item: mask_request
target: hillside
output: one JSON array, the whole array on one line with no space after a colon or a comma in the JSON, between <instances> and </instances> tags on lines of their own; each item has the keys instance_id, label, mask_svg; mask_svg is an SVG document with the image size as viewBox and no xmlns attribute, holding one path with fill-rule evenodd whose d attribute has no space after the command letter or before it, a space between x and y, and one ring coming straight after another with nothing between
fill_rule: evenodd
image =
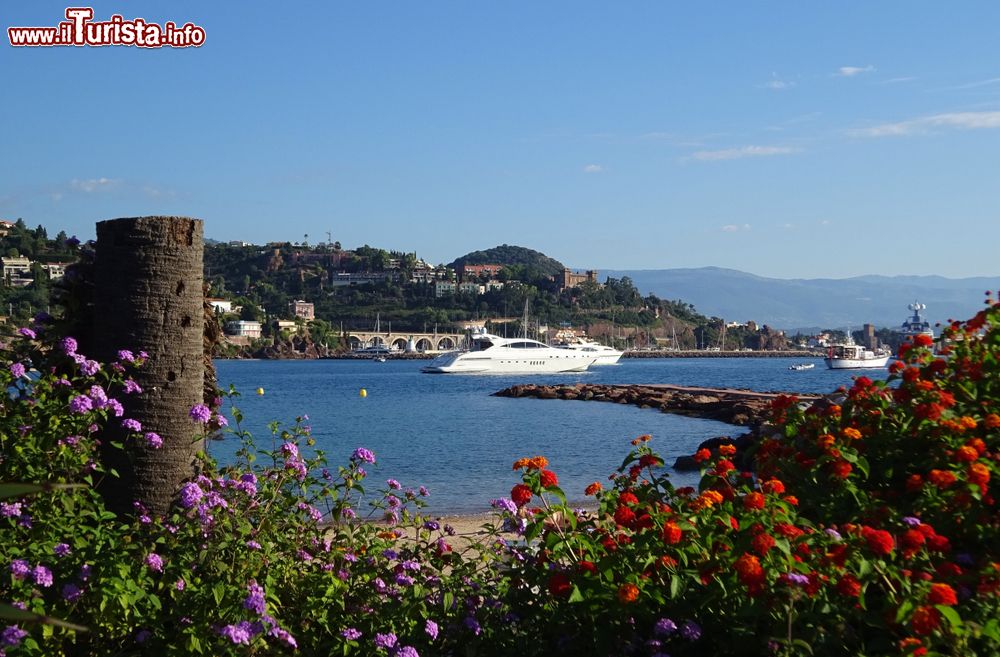
<instances>
[{"instance_id":1,"label":"hillside","mask_svg":"<svg viewBox=\"0 0 1000 657\"><path fill-rule=\"evenodd\" d=\"M457 270L463 265L486 264L498 264L513 267L522 267L527 271L546 276L559 276L565 268L562 263L537 251L523 247L505 244L485 250L471 252L458 258L447 266Z\"/></svg>"},{"instance_id":2,"label":"hillside","mask_svg":"<svg viewBox=\"0 0 1000 657\"><path fill-rule=\"evenodd\" d=\"M927 305L926 315L931 322L943 322L950 318L971 316L980 309L984 290L997 288L1000 278L979 278L950 279L938 276L864 276L842 279L779 279L763 277L735 270L713 267L691 269L601 271L601 276L630 277L641 292L667 298L681 298L695 305L700 312L734 321L752 320L779 328L792 329L807 327L860 327L864 322L886 327L896 327L907 317L907 304L917 300Z\"/></svg>"}]
</instances>

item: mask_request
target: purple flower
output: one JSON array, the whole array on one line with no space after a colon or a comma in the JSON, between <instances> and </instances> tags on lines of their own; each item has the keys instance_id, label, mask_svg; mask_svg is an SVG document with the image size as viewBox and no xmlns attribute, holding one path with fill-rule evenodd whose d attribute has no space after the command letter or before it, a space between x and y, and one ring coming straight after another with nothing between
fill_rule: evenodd
<instances>
[{"instance_id":1,"label":"purple flower","mask_svg":"<svg viewBox=\"0 0 1000 657\"><path fill-rule=\"evenodd\" d=\"M342 637L350 641L357 640L362 636L362 632L361 632L355 628L347 628L340 633Z\"/></svg>"},{"instance_id":2,"label":"purple flower","mask_svg":"<svg viewBox=\"0 0 1000 657\"><path fill-rule=\"evenodd\" d=\"M437 623L432 620L428 619L425 624L425 628L424 629L427 635L433 640L437 638L439 630Z\"/></svg>"},{"instance_id":3,"label":"purple flower","mask_svg":"<svg viewBox=\"0 0 1000 657\"><path fill-rule=\"evenodd\" d=\"M211 410L204 404L197 404L191 408L189 412L189 417L195 421L203 424L208 422L211 418Z\"/></svg>"},{"instance_id":4,"label":"purple flower","mask_svg":"<svg viewBox=\"0 0 1000 657\"><path fill-rule=\"evenodd\" d=\"M130 378L125 381L124 386L124 390L126 394L135 394L142 393L142 388L132 379Z\"/></svg>"},{"instance_id":5,"label":"purple flower","mask_svg":"<svg viewBox=\"0 0 1000 657\"><path fill-rule=\"evenodd\" d=\"M65 543L60 543L55 546L53 550L55 555L59 557L63 557L69 555L71 551L71 549L69 545Z\"/></svg>"},{"instance_id":6,"label":"purple flower","mask_svg":"<svg viewBox=\"0 0 1000 657\"><path fill-rule=\"evenodd\" d=\"M22 511L22 504L19 502L10 503L0 502L0 517L16 517L21 515Z\"/></svg>"},{"instance_id":7,"label":"purple flower","mask_svg":"<svg viewBox=\"0 0 1000 657\"><path fill-rule=\"evenodd\" d=\"M701 637L702 631L699 625L693 621L686 621L681 628L681 634L686 640L695 641Z\"/></svg>"},{"instance_id":8,"label":"purple flower","mask_svg":"<svg viewBox=\"0 0 1000 657\"><path fill-rule=\"evenodd\" d=\"M667 636L673 633L677 630L677 625L670 618L661 618L654 626L654 633L661 636Z\"/></svg>"},{"instance_id":9,"label":"purple flower","mask_svg":"<svg viewBox=\"0 0 1000 657\"><path fill-rule=\"evenodd\" d=\"M115 417L122 417L124 413L124 409L121 403L117 399L109 398L107 402L107 406L112 412Z\"/></svg>"},{"instance_id":10,"label":"purple flower","mask_svg":"<svg viewBox=\"0 0 1000 657\"><path fill-rule=\"evenodd\" d=\"M411 577L402 573L400 573L395 576L395 582L401 586L410 586L414 584L414 579Z\"/></svg>"},{"instance_id":11,"label":"purple flower","mask_svg":"<svg viewBox=\"0 0 1000 657\"><path fill-rule=\"evenodd\" d=\"M440 525L437 521L429 520L423 523L423 527L431 531L436 531L440 529Z\"/></svg>"},{"instance_id":12,"label":"purple flower","mask_svg":"<svg viewBox=\"0 0 1000 657\"><path fill-rule=\"evenodd\" d=\"M186 587L186 583L184 579L183 578L179 578L174 584L174 588L179 591L183 591Z\"/></svg>"},{"instance_id":13,"label":"purple flower","mask_svg":"<svg viewBox=\"0 0 1000 657\"><path fill-rule=\"evenodd\" d=\"M261 544L254 540L249 540L245 543L248 548L256 550L261 550L262 548Z\"/></svg>"},{"instance_id":14,"label":"purple flower","mask_svg":"<svg viewBox=\"0 0 1000 657\"><path fill-rule=\"evenodd\" d=\"M157 433L153 432L147 432L144 437L146 441L148 446L154 449L159 449L163 444L163 440Z\"/></svg>"},{"instance_id":15,"label":"purple flower","mask_svg":"<svg viewBox=\"0 0 1000 657\"><path fill-rule=\"evenodd\" d=\"M499 498L490 501L491 506L499 510L508 512L514 514L517 512L517 507L514 502L507 498Z\"/></svg>"},{"instance_id":16,"label":"purple flower","mask_svg":"<svg viewBox=\"0 0 1000 657\"><path fill-rule=\"evenodd\" d=\"M429 496L430 494L429 490L425 487L426 486L421 485L418 490L420 496L425 497Z\"/></svg>"},{"instance_id":17,"label":"purple flower","mask_svg":"<svg viewBox=\"0 0 1000 657\"><path fill-rule=\"evenodd\" d=\"M795 573L789 573L786 578L792 584L803 587L809 584L809 577L807 576Z\"/></svg>"},{"instance_id":18,"label":"purple flower","mask_svg":"<svg viewBox=\"0 0 1000 657\"><path fill-rule=\"evenodd\" d=\"M123 362L131 363L135 361L135 356L131 351L127 350L118 350L118 359Z\"/></svg>"},{"instance_id":19,"label":"purple flower","mask_svg":"<svg viewBox=\"0 0 1000 657\"><path fill-rule=\"evenodd\" d=\"M213 415L213 424L219 428L222 428L228 426L228 421L224 416L220 414Z\"/></svg>"},{"instance_id":20,"label":"purple flower","mask_svg":"<svg viewBox=\"0 0 1000 657\"><path fill-rule=\"evenodd\" d=\"M89 395L92 400L95 407L98 408L102 408L106 406L108 401L108 398L103 388L99 385L95 385L90 387Z\"/></svg>"},{"instance_id":21,"label":"purple flower","mask_svg":"<svg viewBox=\"0 0 1000 657\"><path fill-rule=\"evenodd\" d=\"M398 649L394 652L394 657L420 657L416 649L410 646L403 646Z\"/></svg>"},{"instance_id":22,"label":"purple flower","mask_svg":"<svg viewBox=\"0 0 1000 657\"><path fill-rule=\"evenodd\" d=\"M902 520L907 526L912 527L916 527L922 524L920 519L915 517L904 517Z\"/></svg>"},{"instance_id":23,"label":"purple flower","mask_svg":"<svg viewBox=\"0 0 1000 657\"><path fill-rule=\"evenodd\" d=\"M135 637L136 642L141 644L146 642L152 635L151 630L143 629L136 632Z\"/></svg>"},{"instance_id":24,"label":"purple flower","mask_svg":"<svg viewBox=\"0 0 1000 657\"><path fill-rule=\"evenodd\" d=\"M355 518L356 514L354 510L348 507L343 510L341 514L344 519L350 520Z\"/></svg>"},{"instance_id":25,"label":"purple flower","mask_svg":"<svg viewBox=\"0 0 1000 657\"><path fill-rule=\"evenodd\" d=\"M415 560L406 560L400 563L402 569L416 572L420 570L421 566L419 562Z\"/></svg>"},{"instance_id":26,"label":"purple flower","mask_svg":"<svg viewBox=\"0 0 1000 657\"><path fill-rule=\"evenodd\" d=\"M129 418L121 419L121 426L124 428L134 432L139 432L142 430L142 426L140 422L134 419Z\"/></svg>"},{"instance_id":27,"label":"purple flower","mask_svg":"<svg viewBox=\"0 0 1000 657\"><path fill-rule=\"evenodd\" d=\"M25 366L19 362L15 362L10 365L9 369L11 373L14 378L20 378L25 376L26 370Z\"/></svg>"},{"instance_id":28,"label":"purple flower","mask_svg":"<svg viewBox=\"0 0 1000 657\"><path fill-rule=\"evenodd\" d=\"M53 583L53 574L48 568L42 565L38 565L33 569L32 574L33 579L36 584L43 587L50 587Z\"/></svg>"},{"instance_id":29,"label":"purple flower","mask_svg":"<svg viewBox=\"0 0 1000 657\"><path fill-rule=\"evenodd\" d=\"M20 645L22 641L29 633L15 625L9 625L0 634L0 645L11 647L16 647Z\"/></svg>"},{"instance_id":30,"label":"purple flower","mask_svg":"<svg viewBox=\"0 0 1000 657\"><path fill-rule=\"evenodd\" d=\"M91 360L84 360L80 365L81 372L87 376L93 376L102 368L98 362Z\"/></svg>"},{"instance_id":31,"label":"purple flower","mask_svg":"<svg viewBox=\"0 0 1000 657\"><path fill-rule=\"evenodd\" d=\"M401 484L396 480L391 478L386 481L387 486L391 489L397 490L401 488Z\"/></svg>"},{"instance_id":32,"label":"purple flower","mask_svg":"<svg viewBox=\"0 0 1000 657\"><path fill-rule=\"evenodd\" d=\"M273 627L269 632L269 634L293 648L297 648L297 642L291 634L285 630L279 627Z\"/></svg>"},{"instance_id":33,"label":"purple flower","mask_svg":"<svg viewBox=\"0 0 1000 657\"><path fill-rule=\"evenodd\" d=\"M81 414L88 412L93 408L92 400L88 397L84 395L79 395L72 398L69 403L69 408L72 413Z\"/></svg>"},{"instance_id":34,"label":"purple flower","mask_svg":"<svg viewBox=\"0 0 1000 657\"><path fill-rule=\"evenodd\" d=\"M367 449L359 446L353 453L351 457L352 460L360 461L375 464L375 457L374 453Z\"/></svg>"},{"instance_id":35,"label":"purple flower","mask_svg":"<svg viewBox=\"0 0 1000 657\"><path fill-rule=\"evenodd\" d=\"M60 342L60 347L65 354L71 356L75 355L78 348L78 344L76 340L72 337L64 337Z\"/></svg>"},{"instance_id":36,"label":"purple flower","mask_svg":"<svg viewBox=\"0 0 1000 657\"><path fill-rule=\"evenodd\" d=\"M243 603L244 608L253 612L259 615L263 615L266 610L266 603L264 589L255 582L257 581L252 581L248 586L249 594L245 599Z\"/></svg>"},{"instance_id":37,"label":"purple flower","mask_svg":"<svg viewBox=\"0 0 1000 657\"><path fill-rule=\"evenodd\" d=\"M386 634L376 633L374 641L376 647L388 649L394 647L398 640L396 635L390 632Z\"/></svg>"},{"instance_id":38,"label":"purple flower","mask_svg":"<svg viewBox=\"0 0 1000 657\"><path fill-rule=\"evenodd\" d=\"M204 491L196 483L188 482L183 485L179 494L179 500L182 508L189 509L196 505L204 496Z\"/></svg>"},{"instance_id":39,"label":"purple flower","mask_svg":"<svg viewBox=\"0 0 1000 657\"><path fill-rule=\"evenodd\" d=\"M26 560L16 559L11 562L10 571L14 579L19 580L24 580L31 571L30 566Z\"/></svg>"},{"instance_id":40,"label":"purple flower","mask_svg":"<svg viewBox=\"0 0 1000 657\"><path fill-rule=\"evenodd\" d=\"M152 570L156 572L162 572L163 566L163 559L157 553L151 553L146 556L145 561L146 565Z\"/></svg>"},{"instance_id":41,"label":"purple flower","mask_svg":"<svg viewBox=\"0 0 1000 657\"><path fill-rule=\"evenodd\" d=\"M828 528L824 530L825 533L835 540L841 540L842 538L841 534L834 529Z\"/></svg>"},{"instance_id":42,"label":"purple flower","mask_svg":"<svg viewBox=\"0 0 1000 657\"><path fill-rule=\"evenodd\" d=\"M76 602L82 595L83 591L75 583L67 583L62 588L61 595L68 602Z\"/></svg>"},{"instance_id":43,"label":"purple flower","mask_svg":"<svg viewBox=\"0 0 1000 657\"><path fill-rule=\"evenodd\" d=\"M17 332L22 336L30 339L34 339L37 337L35 332L32 329L24 327L25 328L19 328Z\"/></svg>"},{"instance_id":44,"label":"purple flower","mask_svg":"<svg viewBox=\"0 0 1000 657\"><path fill-rule=\"evenodd\" d=\"M472 616L469 616L464 619L465 626L475 635L478 636L481 632L481 627L479 623L476 618Z\"/></svg>"},{"instance_id":45,"label":"purple flower","mask_svg":"<svg viewBox=\"0 0 1000 657\"><path fill-rule=\"evenodd\" d=\"M247 621L243 621L236 625L227 625L219 629L219 634L224 637L229 639L233 644L249 644L251 636L250 629L250 625Z\"/></svg>"}]
</instances>

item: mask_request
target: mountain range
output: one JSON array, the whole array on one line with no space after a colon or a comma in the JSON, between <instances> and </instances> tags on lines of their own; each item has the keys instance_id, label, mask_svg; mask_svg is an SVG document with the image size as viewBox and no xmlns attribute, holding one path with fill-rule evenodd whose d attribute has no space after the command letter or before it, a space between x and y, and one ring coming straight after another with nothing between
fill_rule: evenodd
<instances>
[{"instance_id":1,"label":"mountain range","mask_svg":"<svg viewBox=\"0 0 1000 657\"><path fill-rule=\"evenodd\" d=\"M950 319L967 319L981 309L985 290L998 290L1000 278L983 277L952 279L939 276L888 276L870 275L841 279L776 279L725 268L705 267L686 269L643 270L600 270L600 279L629 277L643 294L654 294L663 299L680 299L694 305L700 313L740 322L751 320L789 331L852 327L856 329L865 323L891 328L897 327L910 315L907 305L917 300L927 306L923 314L932 324Z\"/></svg>"}]
</instances>

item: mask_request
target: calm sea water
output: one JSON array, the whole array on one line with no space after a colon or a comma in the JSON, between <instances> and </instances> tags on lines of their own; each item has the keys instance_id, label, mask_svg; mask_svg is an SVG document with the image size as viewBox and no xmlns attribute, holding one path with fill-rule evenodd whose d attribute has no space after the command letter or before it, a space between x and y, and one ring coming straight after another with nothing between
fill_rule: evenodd
<instances>
[{"instance_id":1,"label":"calm sea water","mask_svg":"<svg viewBox=\"0 0 1000 657\"><path fill-rule=\"evenodd\" d=\"M419 372L424 361L216 361L221 387L233 384L244 396L237 401L245 417L244 425L262 445L271 446L268 423L275 420L291 424L296 416L307 415L318 445L333 465L345 462L358 445L374 450L379 464L370 470L369 489L391 477L412 488L423 484L431 490L430 509L439 514L480 512L488 509L489 499L507 495L517 480L510 464L520 456L546 455L571 501L583 499L582 490L593 480L605 480L631 448L629 441L640 434L651 433L654 447L671 464L677 455L690 454L701 441L712 436L738 434L743 430L720 422L682 417L627 405L593 402L497 398L490 394L516 383L603 383L670 384L753 389L763 391L827 392L848 384L858 372L828 370L818 361L814 370L792 371L787 367L800 359L701 358L693 359L631 359L578 374L512 376L430 375ZM230 460L236 446L231 439L212 443L210 450L222 461ZM693 484L698 477L689 473L670 473L676 486ZM868 370L867 376L885 376L885 370ZM258 386L266 389L263 397L254 394ZM363 387L368 397L358 395Z\"/></svg>"}]
</instances>

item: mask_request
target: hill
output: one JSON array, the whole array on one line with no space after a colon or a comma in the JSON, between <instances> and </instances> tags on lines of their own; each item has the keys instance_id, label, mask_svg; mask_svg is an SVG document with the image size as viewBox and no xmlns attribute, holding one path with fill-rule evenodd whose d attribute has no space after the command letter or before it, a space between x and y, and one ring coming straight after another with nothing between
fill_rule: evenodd
<instances>
[{"instance_id":1,"label":"hill","mask_svg":"<svg viewBox=\"0 0 1000 657\"><path fill-rule=\"evenodd\" d=\"M971 316L981 308L984 290L998 288L1000 278L985 277L953 279L936 276L864 276L842 279L780 279L763 277L731 269L706 267L687 269L601 271L602 276L618 277L629 276L643 294L651 293L664 298L681 298L697 307L700 312L734 321L754 320L777 328L790 329L805 327L859 327L865 322L884 327L896 327L907 317L907 304L917 300L927 305L926 316L932 322L943 322L950 318Z\"/></svg>"},{"instance_id":2,"label":"hill","mask_svg":"<svg viewBox=\"0 0 1000 657\"><path fill-rule=\"evenodd\" d=\"M471 252L456 259L448 265L457 270L463 265L486 264L498 264L513 267L521 267L528 271L547 276L560 276L565 268L562 263L537 251L523 247L505 244L485 250Z\"/></svg>"}]
</instances>

